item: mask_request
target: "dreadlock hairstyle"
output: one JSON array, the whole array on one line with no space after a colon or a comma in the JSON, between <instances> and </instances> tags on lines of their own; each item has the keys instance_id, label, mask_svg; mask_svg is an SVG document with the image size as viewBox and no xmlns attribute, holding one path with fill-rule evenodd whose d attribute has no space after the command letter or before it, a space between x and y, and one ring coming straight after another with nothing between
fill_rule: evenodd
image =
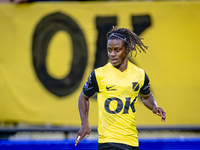
<instances>
[{"instance_id":1,"label":"dreadlock hairstyle","mask_svg":"<svg viewBox=\"0 0 200 150\"><path fill-rule=\"evenodd\" d=\"M141 40L143 39L138 36L133 32L128 29L124 28L120 28L114 27L113 28L110 32L107 33L107 40L112 39L122 39L120 40L124 41L125 47L130 53L131 51L131 55L132 57L132 52L135 51L135 55L134 58L137 54L137 52L138 50L141 54L141 50L146 53L146 50L149 48L143 44Z\"/></svg>"}]
</instances>

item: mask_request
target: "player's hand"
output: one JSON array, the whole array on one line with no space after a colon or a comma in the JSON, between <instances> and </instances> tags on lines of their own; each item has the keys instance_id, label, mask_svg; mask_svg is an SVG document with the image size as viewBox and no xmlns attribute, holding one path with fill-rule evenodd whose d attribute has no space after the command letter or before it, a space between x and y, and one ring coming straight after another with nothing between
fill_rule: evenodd
<instances>
[{"instance_id":1,"label":"player's hand","mask_svg":"<svg viewBox=\"0 0 200 150\"><path fill-rule=\"evenodd\" d=\"M89 124L84 124L86 125L82 125L82 127L80 129L76 138L76 141L75 146L77 146L80 141L85 137L85 134L88 138L90 136L91 130L91 126L90 128Z\"/></svg>"},{"instance_id":2,"label":"player's hand","mask_svg":"<svg viewBox=\"0 0 200 150\"><path fill-rule=\"evenodd\" d=\"M152 112L158 115L159 116L161 116L161 121L164 121L165 123L166 116L165 115L165 111L160 107L155 107L155 109L154 107L152 111L154 111Z\"/></svg>"}]
</instances>

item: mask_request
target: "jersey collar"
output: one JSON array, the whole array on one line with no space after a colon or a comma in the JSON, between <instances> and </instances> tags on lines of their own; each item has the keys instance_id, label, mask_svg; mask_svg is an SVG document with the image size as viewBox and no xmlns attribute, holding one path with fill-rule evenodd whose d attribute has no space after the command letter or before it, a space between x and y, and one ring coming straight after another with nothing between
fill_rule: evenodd
<instances>
[{"instance_id":1,"label":"jersey collar","mask_svg":"<svg viewBox=\"0 0 200 150\"><path fill-rule=\"evenodd\" d=\"M128 73L130 65L130 61L128 61L127 68L126 70L122 72L118 69L114 67L113 66L110 62L108 64L112 71L119 75L123 77Z\"/></svg>"}]
</instances>

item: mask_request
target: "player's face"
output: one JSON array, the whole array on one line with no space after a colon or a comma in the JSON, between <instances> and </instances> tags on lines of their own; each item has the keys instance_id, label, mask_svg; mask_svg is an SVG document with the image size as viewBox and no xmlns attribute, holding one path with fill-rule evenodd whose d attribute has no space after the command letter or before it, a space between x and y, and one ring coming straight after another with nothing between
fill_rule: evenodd
<instances>
[{"instance_id":1,"label":"player's face","mask_svg":"<svg viewBox=\"0 0 200 150\"><path fill-rule=\"evenodd\" d=\"M125 61L128 57L128 52L125 48L124 43L125 42L120 39L110 39L109 41L108 39L107 46L107 51L109 59L109 60L114 67L119 68L121 66L122 66L123 63L125 63Z\"/></svg>"}]
</instances>

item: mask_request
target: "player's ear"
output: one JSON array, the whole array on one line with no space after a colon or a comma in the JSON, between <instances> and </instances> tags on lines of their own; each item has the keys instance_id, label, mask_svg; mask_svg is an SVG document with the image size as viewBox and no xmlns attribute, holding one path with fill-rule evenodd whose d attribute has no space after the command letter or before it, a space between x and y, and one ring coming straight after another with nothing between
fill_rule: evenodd
<instances>
[{"instance_id":1,"label":"player's ear","mask_svg":"<svg viewBox=\"0 0 200 150\"><path fill-rule=\"evenodd\" d=\"M130 51L127 47L126 50L126 54L128 55Z\"/></svg>"}]
</instances>

